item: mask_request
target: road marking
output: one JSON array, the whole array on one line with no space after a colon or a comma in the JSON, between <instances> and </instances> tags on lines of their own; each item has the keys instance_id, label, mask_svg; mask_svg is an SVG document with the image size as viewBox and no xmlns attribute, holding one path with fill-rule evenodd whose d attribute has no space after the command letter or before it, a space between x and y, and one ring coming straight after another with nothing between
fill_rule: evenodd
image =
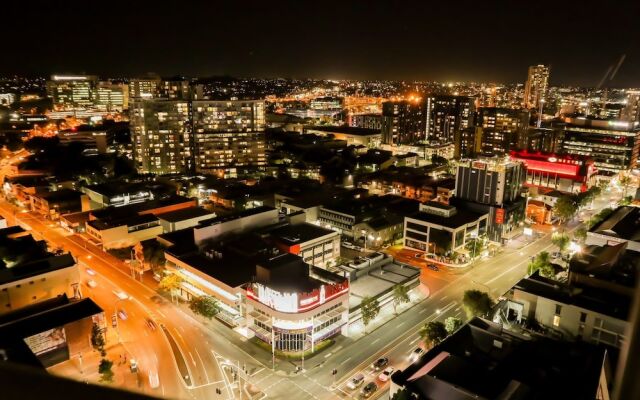
<instances>
[{"instance_id":1,"label":"road marking","mask_svg":"<svg viewBox=\"0 0 640 400\"><path fill-rule=\"evenodd\" d=\"M350 357L348 358L347 358L338 364L338 365L342 365L351 359L351 357Z\"/></svg>"},{"instance_id":2,"label":"road marking","mask_svg":"<svg viewBox=\"0 0 640 400\"><path fill-rule=\"evenodd\" d=\"M425 308L424 308L417 313L422 314L428 310Z\"/></svg>"},{"instance_id":3,"label":"road marking","mask_svg":"<svg viewBox=\"0 0 640 400\"><path fill-rule=\"evenodd\" d=\"M417 338L410 342L410 345L412 345L417 342L420 338L421 337L417 337Z\"/></svg>"},{"instance_id":4,"label":"road marking","mask_svg":"<svg viewBox=\"0 0 640 400\"><path fill-rule=\"evenodd\" d=\"M210 381L210 380L207 373L207 369L204 362L203 361L197 349L195 349L196 355L197 355L199 359L202 364L202 368L204 371L205 377L208 384Z\"/></svg>"},{"instance_id":5,"label":"road marking","mask_svg":"<svg viewBox=\"0 0 640 400\"><path fill-rule=\"evenodd\" d=\"M331 356L333 354L331 352L327 354L323 357L326 358L327 358Z\"/></svg>"},{"instance_id":6,"label":"road marking","mask_svg":"<svg viewBox=\"0 0 640 400\"><path fill-rule=\"evenodd\" d=\"M397 325L398 327L403 326L406 322L407 321L403 321L403 322Z\"/></svg>"},{"instance_id":7,"label":"road marking","mask_svg":"<svg viewBox=\"0 0 640 400\"><path fill-rule=\"evenodd\" d=\"M381 338L379 338L375 340L370 344L374 344L377 343L380 339Z\"/></svg>"},{"instance_id":8,"label":"road marking","mask_svg":"<svg viewBox=\"0 0 640 400\"><path fill-rule=\"evenodd\" d=\"M190 357L194 366L196 366L196 363L194 358L191 352L189 352Z\"/></svg>"}]
</instances>

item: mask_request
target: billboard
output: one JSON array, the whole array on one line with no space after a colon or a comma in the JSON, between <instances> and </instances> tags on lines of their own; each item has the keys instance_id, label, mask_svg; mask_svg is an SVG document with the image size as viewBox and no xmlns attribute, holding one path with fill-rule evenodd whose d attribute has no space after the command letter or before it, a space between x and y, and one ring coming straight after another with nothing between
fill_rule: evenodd
<instances>
[{"instance_id":1,"label":"billboard","mask_svg":"<svg viewBox=\"0 0 640 400\"><path fill-rule=\"evenodd\" d=\"M33 352L37 356L59 349L63 348L67 346L66 335L63 327L57 327L28 337L24 339L25 342Z\"/></svg>"},{"instance_id":2,"label":"billboard","mask_svg":"<svg viewBox=\"0 0 640 400\"><path fill-rule=\"evenodd\" d=\"M495 223L498 224L502 224L504 223L505 211L503 208L499 208L497 209L496 210L495 219Z\"/></svg>"}]
</instances>

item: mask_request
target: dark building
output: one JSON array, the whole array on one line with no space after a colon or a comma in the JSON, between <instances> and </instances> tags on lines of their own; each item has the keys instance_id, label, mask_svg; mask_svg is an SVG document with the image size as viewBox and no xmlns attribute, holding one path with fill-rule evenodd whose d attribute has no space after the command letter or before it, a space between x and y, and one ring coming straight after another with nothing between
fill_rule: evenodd
<instances>
[{"instance_id":1,"label":"dark building","mask_svg":"<svg viewBox=\"0 0 640 400\"><path fill-rule=\"evenodd\" d=\"M433 99L429 99L424 103L429 113L427 124L429 140L434 140L442 142L453 142L456 132L473 125L473 120L475 107L473 98L468 96L437 96ZM431 100L433 105L431 107Z\"/></svg>"},{"instance_id":2,"label":"dark building","mask_svg":"<svg viewBox=\"0 0 640 400\"><path fill-rule=\"evenodd\" d=\"M636 168L640 146L640 124L636 122L631 122L582 118L566 118L564 122L560 151L566 154L592 156L598 171L608 171L614 173L624 170Z\"/></svg>"},{"instance_id":3,"label":"dark building","mask_svg":"<svg viewBox=\"0 0 640 400\"><path fill-rule=\"evenodd\" d=\"M536 336L527 336L506 330L500 325L475 317L460 329L424 354L415 362L403 370L395 372L391 378L390 397L394 398L401 391L409 399L449 400L493 399L513 400L556 399L592 400L609 398L609 361L607 351L602 347L580 342L572 343Z\"/></svg>"},{"instance_id":4,"label":"dark building","mask_svg":"<svg viewBox=\"0 0 640 400\"><path fill-rule=\"evenodd\" d=\"M412 144L418 141L426 139L427 133L427 129L428 101L418 99L417 100L389 101L383 103L383 119L382 123L383 143L388 144Z\"/></svg>"},{"instance_id":5,"label":"dark building","mask_svg":"<svg viewBox=\"0 0 640 400\"><path fill-rule=\"evenodd\" d=\"M562 129L557 127L547 128L541 128L529 127L522 138L522 142L519 144L518 148L522 150L526 150L533 152L558 153L560 150L562 135Z\"/></svg>"},{"instance_id":6,"label":"dark building","mask_svg":"<svg viewBox=\"0 0 640 400\"><path fill-rule=\"evenodd\" d=\"M522 162L511 162L501 158L495 159L473 160L458 166L456 177L456 196L449 201L455 206L477 212L489 214L487 234L490 240L499 242L506 238L510 237L524 217L525 201L521 194L526 172Z\"/></svg>"}]
</instances>

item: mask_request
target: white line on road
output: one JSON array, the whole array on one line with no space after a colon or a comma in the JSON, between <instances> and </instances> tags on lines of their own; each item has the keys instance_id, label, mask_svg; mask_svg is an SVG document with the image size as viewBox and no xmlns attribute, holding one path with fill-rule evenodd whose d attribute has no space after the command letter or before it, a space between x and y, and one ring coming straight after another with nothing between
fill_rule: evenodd
<instances>
[{"instance_id":1,"label":"white line on road","mask_svg":"<svg viewBox=\"0 0 640 400\"><path fill-rule=\"evenodd\" d=\"M342 365L347 362L352 358L350 357L347 358L338 364L341 365Z\"/></svg>"},{"instance_id":2,"label":"white line on road","mask_svg":"<svg viewBox=\"0 0 640 400\"><path fill-rule=\"evenodd\" d=\"M210 380L207 373L207 369L204 362L203 361L197 349L195 349L196 355L197 355L199 359L202 364L202 368L204 371L205 377L208 384L210 381Z\"/></svg>"},{"instance_id":3,"label":"white line on road","mask_svg":"<svg viewBox=\"0 0 640 400\"><path fill-rule=\"evenodd\" d=\"M331 356L332 354L333 353L329 353L325 355L324 358L327 358Z\"/></svg>"},{"instance_id":4,"label":"white line on road","mask_svg":"<svg viewBox=\"0 0 640 400\"><path fill-rule=\"evenodd\" d=\"M374 344L377 343L380 339L381 338L379 338L375 340L370 344Z\"/></svg>"},{"instance_id":5,"label":"white line on road","mask_svg":"<svg viewBox=\"0 0 640 400\"><path fill-rule=\"evenodd\" d=\"M189 354L191 358L193 365L196 366L196 363L194 358L191 352L189 352Z\"/></svg>"},{"instance_id":6,"label":"white line on road","mask_svg":"<svg viewBox=\"0 0 640 400\"><path fill-rule=\"evenodd\" d=\"M422 314L428 310L425 308L424 308L417 313Z\"/></svg>"}]
</instances>

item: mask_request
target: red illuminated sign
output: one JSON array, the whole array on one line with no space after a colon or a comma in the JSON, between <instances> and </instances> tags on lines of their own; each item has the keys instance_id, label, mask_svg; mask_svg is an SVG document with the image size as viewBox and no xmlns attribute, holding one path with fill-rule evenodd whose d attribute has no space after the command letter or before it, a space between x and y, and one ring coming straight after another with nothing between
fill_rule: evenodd
<instances>
[{"instance_id":1,"label":"red illuminated sign","mask_svg":"<svg viewBox=\"0 0 640 400\"><path fill-rule=\"evenodd\" d=\"M503 224L504 222L505 210L502 208L500 208L496 210L496 214L495 219L496 224Z\"/></svg>"}]
</instances>

